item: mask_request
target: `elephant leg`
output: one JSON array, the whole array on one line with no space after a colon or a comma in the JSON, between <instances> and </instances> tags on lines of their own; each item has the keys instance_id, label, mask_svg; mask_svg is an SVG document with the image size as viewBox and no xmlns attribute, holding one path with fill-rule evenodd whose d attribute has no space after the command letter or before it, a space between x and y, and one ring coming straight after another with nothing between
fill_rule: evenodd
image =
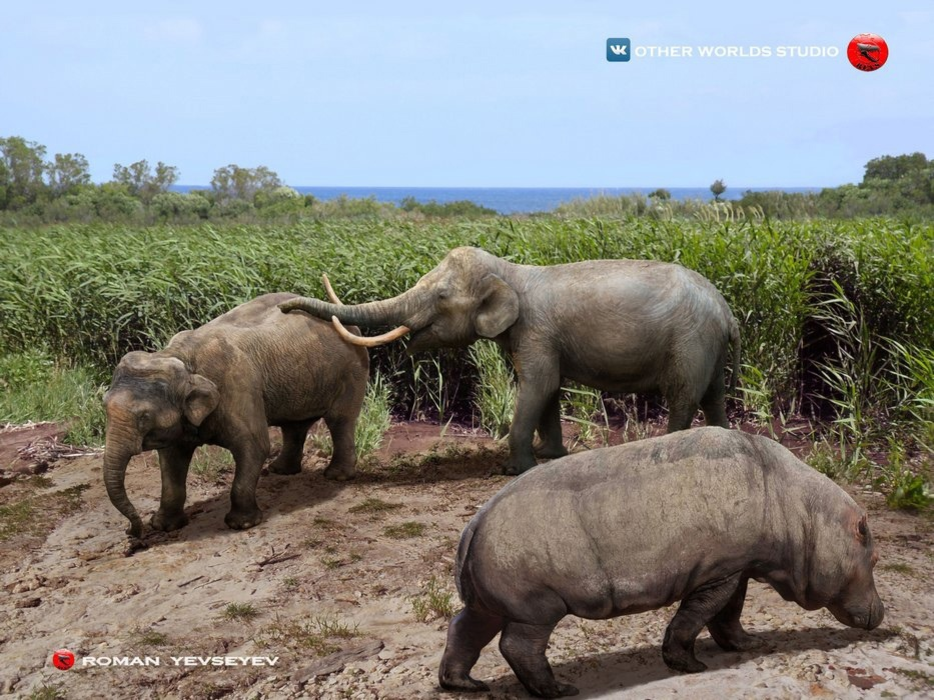
<instances>
[{"instance_id":1,"label":"elephant leg","mask_svg":"<svg viewBox=\"0 0 934 700\"><path fill-rule=\"evenodd\" d=\"M560 390L546 401L538 426L538 431L540 442L535 452L539 457L547 459L557 458L567 455L568 451L563 444L560 419Z\"/></svg>"},{"instance_id":2,"label":"elephant leg","mask_svg":"<svg viewBox=\"0 0 934 700\"><path fill-rule=\"evenodd\" d=\"M354 414L352 418L330 415L324 418L332 438L333 448L331 460L323 473L326 478L338 481L345 481L354 478L356 461L355 430L358 415Z\"/></svg>"},{"instance_id":3,"label":"elephant leg","mask_svg":"<svg viewBox=\"0 0 934 700\"><path fill-rule=\"evenodd\" d=\"M701 672L707 668L705 664L697 660L694 654L694 646L696 638L702 628L712 621L730 602L745 577L739 572L724 579L709 583L691 592L682 602L675 616L667 627L662 647L663 659L667 666L673 670L689 673Z\"/></svg>"},{"instance_id":4,"label":"elephant leg","mask_svg":"<svg viewBox=\"0 0 934 700\"><path fill-rule=\"evenodd\" d=\"M522 367L519 384L518 396L508 440L510 453L504 474L519 474L537 465L532 446L534 430L541 423L549 399L558 393L560 380L557 363L550 358L539 356L521 357L516 364Z\"/></svg>"},{"instance_id":5,"label":"elephant leg","mask_svg":"<svg viewBox=\"0 0 934 700\"><path fill-rule=\"evenodd\" d=\"M268 467L270 472L285 475L300 473L304 447L309 428L318 418L308 420L289 423L282 426L283 445L280 454Z\"/></svg>"},{"instance_id":6,"label":"elephant leg","mask_svg":"<svg viewBox=\"0 0 934 700\"><path fill-rule=\"evenodd\" d=\"M554 698L579 694L574 686L557 682L545 654L549 638L556 624L534 625L509 621L504 626L500 641L500 651L524 687L533 695L545 698Z\"/></svg>"},{"instance_id":7,"label":"elephant leg","mask_svg":"<svg viewBox=\"0 0 934 700\"><path fill-rule=\"evenodd\" d=\"M729 428L729 422L726 414L725 403L725 390L723 370L721 369L714 373L714 378L705 393L700 402L701 408L704 414L706 424L709 426L717 426L725 428Z\"/></svg>"},{"instance_id":8,"label":"elephant leg","mask_svg":"<svg viewBox=\"0 0 934 700\"><path fill-rule=\"evenodd\" d=\"M668 398L669 414L667 432L671 433L690 428L695 414L697 410L697 404L692 400L678 396Z\"/></svg>"},{"instance_id":9,"label":"elephant leg","mask_svg":"<svg viewBox=\"0 0 934 700\"><path fill-rule=\"evenodd\" d=\"M449 626L446 644L439 671L439 685L446 690L475 691L485 691L490 690L487 685L470 677L470 671L476 663L482 650L502 629L504 622L503 618L469 608L465 608L453 618Z\"/></svg>"},{"instance_id":10,"label":"elephant leg","mask_svg":"<svg viewBox=\"0 0 934 700\"><path fill-rule=\"evenodd\" d=\"M184 512L184 507L186 499L186 481L190 463L194 452L195 447L186 445L163 448L158 450L161 476L161 496L159 509L151 518L150 523L153 529L167 532L176 530L188 524L188 519Z\"/></svg>"},{"instance_id":11,"label":"elephant leg","mask_svg":"<svg viewBox=\"0 0 934 700\"><path fill-rule=\"evenodd\" d=\"M262 522L262 515L256 500L256 489L262 466L269 454L268 428L264 425L261 433L250 435L231 449L236 465L231 494L231 510L225 515L225 522L231 529L247 529Z\"/></svg>"},{"instance_id":12,"label":"elephant leg","mask_svg":"<svg viewBox=\"0 0 934 700\"><path fill-rule=\"evenodd\" d=\"M744 577L740 582L735 592L725 605L712 619L707 625L712 638L723 649L729 651L737 651L751 646L754 642L754 637L746 632L741 625L740 619L744 604L747 591L748 579Z\"/></svg>"}]
</instances>

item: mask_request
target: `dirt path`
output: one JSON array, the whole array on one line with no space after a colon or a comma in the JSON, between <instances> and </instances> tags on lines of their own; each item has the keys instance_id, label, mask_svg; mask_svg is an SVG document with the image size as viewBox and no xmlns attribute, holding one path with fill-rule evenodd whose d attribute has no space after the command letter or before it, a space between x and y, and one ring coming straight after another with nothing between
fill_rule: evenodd
<instances>
[{"instance_id":1,"label":"dirt path","mask_svg":"<svg viewBox=\"0 0 934 700\"><path fill-rule=\"evenodd\" d=\"M335 484L322 478L323 460L308 449L302 474L292 477L264 475L258 494L267 520L253 531L233 532L224 527L230 474L189 478L189 527L170 535L149 535L147 548L126 557L125 521L109 503L102 484L100 457L61 460L41 477L19 477L0 489L6 539L0 542L0 696L88 698L468 698L438 691L435 678L447 624L435 611L458 607L451 574L457 538L474 511L509 480L492 474L503 452L489 441L460 435L439 440L433 426L394 426L389 447L351 484ZM885 510L876 494L854 493L869 510L881 558L875 579L888 611L883 626L872 633L844 628L825 611L805 612L762 585L751 583L743 622L759 641L756 649L739 653L721 653L703 632L697 656L711 667L705 674L676 676L661 662L660 643L673 608L598 623L566 617L554 635L549 655L559 678L579 686L582 698L824 697L829 698L922 697L934 696L934 527L930 519ZM158 503L159 481L155 455L142 455L129 465L127 492L146 519ZM474 674L491 685L490 698L527 698L493 643L484 652ZM176 666L171 657L278 657L275 666ZM150 657L160 666L84 667L83 657ZM79 657L70 672L51 666L50 654L63 647Z\"/></svg>"}]
</instances>

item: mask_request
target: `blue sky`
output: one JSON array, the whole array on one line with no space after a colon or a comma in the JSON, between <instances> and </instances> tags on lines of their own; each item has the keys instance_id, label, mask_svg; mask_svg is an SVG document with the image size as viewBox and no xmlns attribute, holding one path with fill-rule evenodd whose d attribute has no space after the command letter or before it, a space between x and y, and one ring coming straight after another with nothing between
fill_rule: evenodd
<instances>
[{"instance_id":1,"label":"blue sky","mask_svg":"<svg viewBox=\"0 0 934 700\"><path fill-rule=\"evenodd\" d=\"M180 169L183 184L208 184L215 168L234 163L247 168L265 164L290 185L410 186L705 187L718 177L735 186L830 186L860 180L865 162L879 155L921 151L934 158L934 4L929 0L900 0L894 3L839 1L625 3L617 0L582 2L380 2L305 2L11 3L0 27L0 136L16 135L46 145L49 153L78 152L88 157L95 182L110 180L114 163L161 160ZM607 37L628 37L638 45L833 46L841 51L837 58L634 58L628 63L609 63L605 57ZM880 34L891 49L887 65L871 74L855 70L844 56L848 41L862 31Z\"/></svg>"}]
</instances>

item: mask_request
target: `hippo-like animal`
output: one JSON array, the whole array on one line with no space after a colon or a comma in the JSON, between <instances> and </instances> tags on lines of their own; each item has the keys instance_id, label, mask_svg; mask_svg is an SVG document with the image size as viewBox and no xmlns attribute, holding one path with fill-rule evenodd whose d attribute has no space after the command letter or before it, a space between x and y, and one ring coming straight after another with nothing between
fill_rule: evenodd
<instances>
[{"instance_id":1,"label":"hippo-like animal","mask_svg":"<svg viewBox=\"0 0 934 700\"><path fill-rule=\"evenodd\" d=\"M698 672L707 667L694 657L694 640L705 624L719 647L738 650L748 638L739 621L749 577L772 585L782 596L810 610L825 607L843 624L872 630L881 623L885 610L875 588L872 570L877 560L865 513L844 490L770 439L715 427L704 427L623 445L574 454L534 468L502 489L475 515L462 534L457 554L456 583L465 608L451 621L439 673L441 688L463 691L488 689L469 675L483 647L501 632L500 650L528 692L548 698L577 694L573 686L557 682L544 652L555 625L567 614L589 619L603 619L655 609L682 601L664 636L662 651L664 662L675 671Z\"/></svg>"}]
</instances>

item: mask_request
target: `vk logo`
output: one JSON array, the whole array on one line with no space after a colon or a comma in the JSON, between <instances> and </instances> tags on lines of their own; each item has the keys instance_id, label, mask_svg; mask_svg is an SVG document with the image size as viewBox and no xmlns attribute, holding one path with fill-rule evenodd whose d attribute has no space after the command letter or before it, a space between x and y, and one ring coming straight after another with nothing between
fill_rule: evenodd
<instances>
[{"instance_id":1,"label":"vk logo","mask_svg":"<svg viewBox=\"0 0 934 700\"><path fill-rule=\"evenodd\" d=\"M607 43L606 56L608 61L617 61L628 62L630 59L630 52L631 46L630 39L626 38L608 38Z\"/></svg>"}]
</instances>

